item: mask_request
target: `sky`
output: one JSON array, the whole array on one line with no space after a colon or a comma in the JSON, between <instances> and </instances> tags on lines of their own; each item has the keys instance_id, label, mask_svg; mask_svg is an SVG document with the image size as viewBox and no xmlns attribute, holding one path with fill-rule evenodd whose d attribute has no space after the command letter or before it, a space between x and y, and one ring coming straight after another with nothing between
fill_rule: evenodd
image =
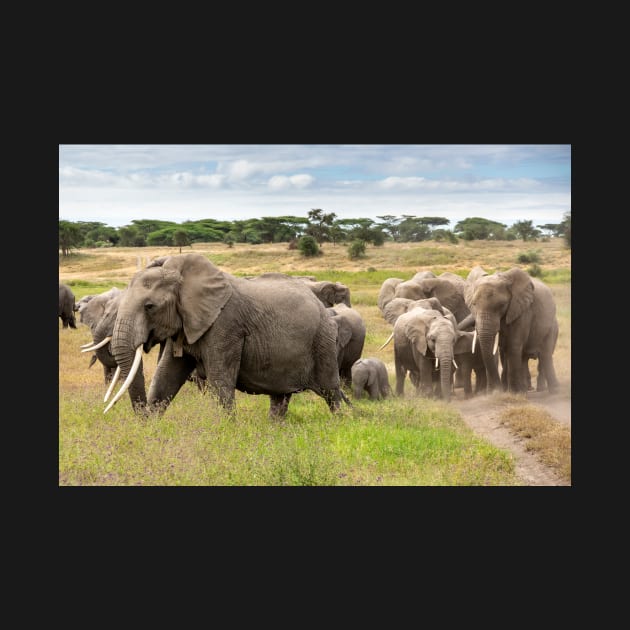
<instances>
[{"instance_id":1,"label":"sky","mask_svg":"<svg viewBox=\"0 0 630 630\"><path fill-rule=\"evenodd\" d=\"M59 144L59 220L97 222L113 227L129 226L133 220L152 219L180 222L210 218L229 221L288 215L306 218L312 208L335 214L338 219L369 218L377 222L382 215L448 218L452 230L461 219L480 217L510 226L516 221L531 220L535 226L561 223L565 214L571 211L571 145L453 144L412 145L196 144L101 145Z\"/></svg>"}]
</instances>

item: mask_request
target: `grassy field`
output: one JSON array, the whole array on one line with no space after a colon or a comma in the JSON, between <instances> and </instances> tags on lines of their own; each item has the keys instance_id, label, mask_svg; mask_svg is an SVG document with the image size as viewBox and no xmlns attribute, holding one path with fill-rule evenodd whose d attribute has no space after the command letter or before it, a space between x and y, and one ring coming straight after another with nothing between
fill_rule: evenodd
<instances>
[{"instance_id":1,"label":"grassy field","mask_svg":"<svg viewBox=\"0 0 630 630\"><path fill-rule=\"evenodd\" d=\"M322 399L308 392L294 396L283 423L267 419L268 397L237 393L237 417L227 417L209 394L201 394L193 384L185 384L163 416L134 416L127 395L104 416L105 388L100 363L88 369L90 353L81 354L78 347L92 339L87 327L78 323L78 330L62 329L59 320L59 486L95 485L200 486L350 485L354 486L405 485L518 485L512 455L475 436L462 421L456 409L445 402L413 397L408 383L405 397L376 402L363 399L332 417ZM306 259L286 245L196 244L181 251L202 253L223 270L236 275L254 275L272 270L342 282L351 288L352 305L362 314L368 330L363 356L379 356L386 364L394 385L393 343L380 352L378 348L392 331L375 304L382 281L389 277L408 279L419 270L450 271L464 276L477 264L492 272L518 266L527 270L529 266L517 262L520 254L536 254L542 277L555 294L560 331L554 359L561 389L570 392L571 356L571 254L560 238L545 242L525 243L521 241L397 244L368 247L365 258L349 261L346 246L325 244L322 256ZM59 260L59 280L70 285L77 298L126 285L136 271L158 256L179 254L178 248L111 248L79 251ZM147 385L155 369L156 348L144 358Z\"/></svg>"}]
</instances>

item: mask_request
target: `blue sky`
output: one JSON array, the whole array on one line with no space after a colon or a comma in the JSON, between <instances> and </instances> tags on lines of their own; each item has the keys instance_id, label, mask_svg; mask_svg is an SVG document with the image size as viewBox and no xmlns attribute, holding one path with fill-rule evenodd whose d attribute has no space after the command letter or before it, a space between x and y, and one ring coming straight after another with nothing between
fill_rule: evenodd
<instances>
[{"instance_id":1,"label":"blue sky","mask_svg":"<svg viewBox=\"0 0 630 630\"><path fill-rule=\"evenodd\" d=\"M571 211L571 145L529 145L451 144L439 145L281 145L277 144L191 145L82 145L59 145L59 219L71 221L98 221L115 228L130 224L133 219L157 219L178 222L201 219L234 220L286 215L305 217L314 207L342 218L376 218L383 215L435 216L450 219L452 229L458 221L470 217L480 217L510 225L519 220L532 220L535 225L562 222L564 214Z\"/></svg>"}]
</instances>

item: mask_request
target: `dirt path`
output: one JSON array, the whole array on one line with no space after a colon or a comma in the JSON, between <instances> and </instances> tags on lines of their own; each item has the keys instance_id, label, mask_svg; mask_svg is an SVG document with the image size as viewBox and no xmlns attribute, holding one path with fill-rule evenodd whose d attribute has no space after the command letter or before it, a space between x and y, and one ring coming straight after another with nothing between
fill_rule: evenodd
<instances>
[{"instance_id":1,"label":"dirt path","mask_svg":"<svg viewBox=\"0 0 630 630\"><path fill-rule=\"evenodd\" d=\"M537 456L525 449L525 439L516 435L500 423L501 412L506 408L505 402L496 395L475 396L467 400L463 399L463 390L456 390L456 396L451 402L456 406L466 424L478 434L499 448L508 450L514 455L516 462L516 473L526 486L570 486L570 483L558 477L554 470L540 461ZM564 394L551 395L544 393L531 392L527 396L527 403L544 408L557 422L571 426L571 399Z\"/></svg>"}]
</instances>

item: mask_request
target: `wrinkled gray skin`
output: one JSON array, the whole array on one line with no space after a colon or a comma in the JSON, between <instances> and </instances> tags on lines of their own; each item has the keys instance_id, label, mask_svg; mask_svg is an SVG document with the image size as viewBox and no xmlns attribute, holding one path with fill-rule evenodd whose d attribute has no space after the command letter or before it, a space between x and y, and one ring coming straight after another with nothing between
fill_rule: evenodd
<instances>
[{"instance_id":1,"label":"wrinkled gray skin","mask_svg":"<svg viewBox=\"0 0 630 630\"><path fill-rule=\"evenodd\" d=\"M386 366L382 360L374 357L358 359L351 367L351 374L353 397L360 400L365 390L371 400L385 399L392 394Z\"/></svg>"},{"instance_id":2,"label":"wrinkled gray skin","mask_svg":"<svg viewBox=\"0 0 630 630\"><path fill-rule=\"evenodd\" d=\"M429 277L418 280L409 280L401 283L395 288L394 297L400 297L415 300L433 297L437 298L440 302L442 306L447 308L454 314L458 323L470 314L470 310L465 301L464 294L466 283L462 278L458 281L451 278L438 276L433 278Z\"/></svg>"},{"instance_id":3,"label":"wrinkled gray skin","mask_svg":"<svg viewBox=\"0 0 630 630\"><path fill-rule=\"evenodd\" d=\"M424 308L438 310L441 314L445 314L442 306L437 298L429 298L417 300L413 300L406 298L394 298L384 306L382 313L385 320L393 326L400 315L408 311L417 306L420 306Z\"/></svg>"},{"instance_id":4,"label":"wrinkled gray skin","mask_svg":"<svg viewBox=\"0 0 630 630\"><path fill-rule=\"evenodd\" d=\"M382 314L383 312L384 308L394 297L395 289L404 279L393 278L387 278L382 284L377 299L377 304Z\"/></svg>"},{"instance_id":5,"label":"wrinkled gray skin","mask_svg":"<svg viewBox=\"0 0 630 630\"><path fill-rule=\"evenodd\" d=\"M79 315L79 321L89 327L91 332L94 343L98 343L108 336L112 334L117 311L117 307L107 309L110 301L121 293L120 289L114 287L102 293L85 296L77 302L77 311ZM113 356L110 351L109 343L95 351L88 367L92 366L98 359L102 365L104 373L104 381L106 385L110 383L114 374L117 365Z\"/></svg>"},{"instance_id":6,"label":"wrinkled gray skin","mask_svg":"<svg viewBox=\"0 0 630 630\"><path fill-rule=\"evenodd\" d=\"M533 358L539 360L539 371L542 376L541 388L545 380L549 391L553 393L557 389L558 383L553 362L553 356L558 334L558 323L556 317L556 307L552 292L546 285L523 270L516 267L508 271L482 276L466 288L466 300L475 319L475 325L487 375L489 392L501 388L507 391L522 393L528 391L529 381L528 359ZM495 358L492 354L494 338L499 331L499 347L503 373L500 378Z\"/></svg>"},{"instance_id":7,"label":"wrinkled gray skin","mask_svg":"<svg viewBox=\"0 0 630 630\"><path fill-rule=\"evenodd\" d=\"M439 391L442 398L448 401L451 399L454 350L455 343L461 333L457 329L454 317L450 312L447 317L436 310L417 307L399 316L394 326L394 355L396 374L396 395L404 396L404 380L408 372L417 379L416 394L431 397L435 396L433 384L433 372L436 356L439 361Z\"/></svg>"},{"instance_id":8,"label":"wrinkled gray skin","mask_svg":"<svg viewBox=\"0 0 630 630\"><path fill-rule=\"evenodd\" d=\"M311 281L307 279L301 278L301 281L305 283L318 298L326 307L332 307L338 304L343 304L351 308L350 291L349 287L339 282L323 281Z\"/></svg>"},{"instance_id":9,"label":"wrinkled gray skin","mask_svg":"<svg viewBox=\"0 0 630 630\"><path fill-rule=\"evenodd\" d=\"M366 326L362 317L358 311L343 304L338 304L326 309L337 326L337 356L341 385L350 387L352 383L351 368L355 361L362 356L366 333Z\"/></svg>"},{"instance_id":10,"label":"wrinkled gray skin","mask_svg":"<svg viewBox=\"0 0 630 630\"><path fill-rule=\"evenodd\" d=\"M331 411L336 412L345 396L341 391L336 353L336 326L322 304L303 281L284 277L243 279L222 271L198 253L158 258L134 276L119 307L112 340L112 350L124 378L128 375L136 348L143 346L145 350L158 341L167 342L151 383L148 398L149 410L164 410L195 368L199 367L207 381L207 385L227 410L234 410L235 390L253 394L264 394L270 397L270 416L285 416L291 395L309 389L323 398Z\"/></svg>"},{"instance_id":11,"label":"wrinkled gray skin","mask_svg":"<svg viewBox=\"0 0 630 630\"><path fill-rule=\"evenodd\" d=\"M487 388L487 377L482 355L478 344L476 345L474 355L472 349L473 332L467 332L461 331L459 334L454 346L454 356L456 364L454 388L462 387L464 390L464 397L469 398L474 395L485 393ZM475 386L473 391L472 382L472 372L475 371Z\"/></svg>"},{"instance_id":12,"label":"wrinkled gray skin","mask_svg":"<svg viewBox=\"0 0 630 630\"><path fill-rule=\"evenodd\" d=\"M75 306L75 297L72 291L68 285L59 282L59 304L58 315L62 322L62 326L64 329L69 327L76 329Z\"/></svg>"}]
</instances>

